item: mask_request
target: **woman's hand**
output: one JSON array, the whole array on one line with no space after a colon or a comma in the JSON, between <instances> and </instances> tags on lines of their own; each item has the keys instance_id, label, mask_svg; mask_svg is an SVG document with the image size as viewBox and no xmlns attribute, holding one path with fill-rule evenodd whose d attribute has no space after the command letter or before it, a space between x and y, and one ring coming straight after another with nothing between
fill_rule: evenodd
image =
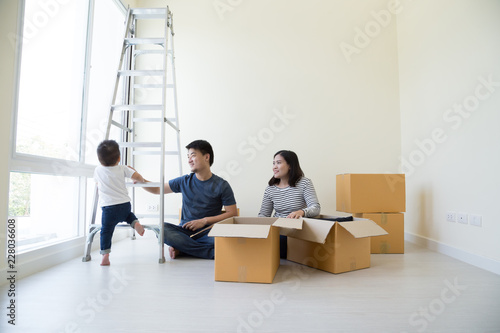
<instances>
[{"instance_id":1,"label":"woman's hand","mask_svg":"<svg viewBox=\"0 0 500 333\"><path fill-rule=\"evenodd\" d=\"M305 212L302 210L298 210L296 211L295 211L291 213L286 217L288 218L292 218L296 219L301 218L305 216Z\"/></svg>"}]
</instances>

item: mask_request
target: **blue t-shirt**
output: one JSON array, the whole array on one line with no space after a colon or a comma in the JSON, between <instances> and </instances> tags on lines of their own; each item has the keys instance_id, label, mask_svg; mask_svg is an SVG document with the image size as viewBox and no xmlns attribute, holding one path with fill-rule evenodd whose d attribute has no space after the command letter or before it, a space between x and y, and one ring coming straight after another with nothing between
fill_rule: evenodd
<instances>
[{"instance_id":1,"label":"blue t-shirt","mask_svg":"<svg viewBox=\"0 0 500 333\"><path fill-rule=\"evenodd\" d=\"M169 181L169 185L172 191L176 193L182 193L182 198L183 202L182 207L181 225L193 220L201 219L205 217L220 215L223 206L228 206L236 204L233 192L228 182L213 173L211 178L205 181L198 180L194 172L190 174L176 178Z\"/></svg>"}]
</instances>

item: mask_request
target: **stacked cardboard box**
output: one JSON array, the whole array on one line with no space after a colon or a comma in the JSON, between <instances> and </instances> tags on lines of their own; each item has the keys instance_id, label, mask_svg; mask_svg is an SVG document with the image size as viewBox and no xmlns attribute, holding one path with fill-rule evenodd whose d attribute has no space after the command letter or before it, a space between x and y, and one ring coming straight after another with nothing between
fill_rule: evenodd
<instances>
[{"instance_id":1,"label":"stacked cardboard box","mask_svg":"<svg viewBox=\"0 0 500 333\"><path fill-rule=\"evenodd\" d=\"M336 206L338 211L352 213L355 217L368 219L373 221L387 231L389 235L381 236L371 237L371 253L404 253L404 224L405 200L405 174L342 174L336 176Z\"/></svg>"}]
</instances>

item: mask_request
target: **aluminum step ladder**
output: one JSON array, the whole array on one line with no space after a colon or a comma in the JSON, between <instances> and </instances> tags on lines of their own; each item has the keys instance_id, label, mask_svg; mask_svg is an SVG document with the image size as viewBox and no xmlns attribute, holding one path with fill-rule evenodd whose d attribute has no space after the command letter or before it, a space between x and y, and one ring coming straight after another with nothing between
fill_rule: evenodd
<instances>
[{"instance_id":1,"label":"aluminum step ladder","mask_svg":"<svg viewBox=\"0 0 500 333\"><path fill-rule=\"evenodd\" d=\"M159 159L158 166L158 182L138 183L126 183L131 189L132 211L136 212L136 189L143 187L159 187L160 193L157 207L160 214L135 214L145 229L153 231L157 236L159 248L159 263L165 263L163 224L165 218L178 218L177 214L165 215L164 194L166 156L173 156L176 160L179 177L182 173L182 168L180 152L180 134L178 117L173 36L174 36L172 12L167 8L129 8L126 17L125 30L120 58L108 120L105 139L115 139L119 143L122 157L121 163L135 167L137 157L145 158L146 155L155 156ZM94 236L101 230L101 225L95 223L98 209L98 194L96 185L93 202L91 220L85 246L85 251L82 261L91 261L90 253ZM163 29L163 37L138 37L142 24L161 24ZM142 138L157 135L153 141L136 141L139 130ZM132 239L135 239L135 231L127 224L121 223L116 226L133 230ZM144 224L142 219L158 219L158 223ZM151 68L151 63L155 63L160 68ZM172 147L167 150L167 143ZM167 135L171 138L168 142Z\"/></svg>"}]
</instances>

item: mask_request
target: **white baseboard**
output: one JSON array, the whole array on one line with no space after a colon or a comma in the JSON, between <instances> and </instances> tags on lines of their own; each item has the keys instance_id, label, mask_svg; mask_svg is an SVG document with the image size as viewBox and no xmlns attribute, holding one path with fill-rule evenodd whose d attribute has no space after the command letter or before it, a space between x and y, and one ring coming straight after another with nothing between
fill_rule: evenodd
<instances>
[{"instance_id":1,"label":"white baseboard","mask_svg":"<svg viewBox=\"0 0 500 333\"><path fill-rule=\"evenodd\" d=\"M86 237L79 237L74 239L66 241L39 249L16 255L15 275L17 280L21 279L49 268L62 263L79 257L83 259L85 247ZM113 243L120 241L129 237L127 232L123 231L121 232L115 232L113 239ZM99 234L94 239L92 246L92 251L99 250ZM5 268L0 268L0 276L6 276L9 269ZM0 287L8 282L6 279L0 279Z\"/></svg>"},{"instance_id":2,"label":"white baseboard","mask_svg":"<svg viewBox=\"0 0 500 333\"><path fill-rule=\"evenodd\" d=\"M434 251L454 258L477 267L491 272L500 275L500 262L495 260L471 253L455 247L418 235L409 232L405 232L405 240L416 244Z\"/></svg>"}]
</instances>

